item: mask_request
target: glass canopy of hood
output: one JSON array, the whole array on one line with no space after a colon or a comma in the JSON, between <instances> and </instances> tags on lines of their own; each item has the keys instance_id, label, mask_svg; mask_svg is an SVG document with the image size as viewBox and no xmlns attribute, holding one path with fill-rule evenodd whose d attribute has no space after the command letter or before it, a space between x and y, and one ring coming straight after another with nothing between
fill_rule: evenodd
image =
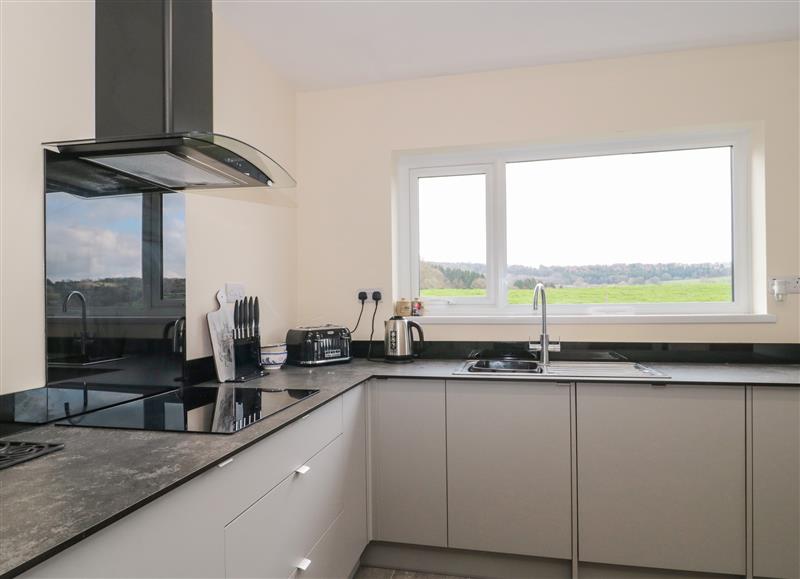
<instances>
[{"instance_id":1,"label":"glass canopy of hood","mask_svg":"<svg viewBox=\"0 0 800 579\"><path fill-rule=\"evenodd\" d=\"M164 191L185 191L253 187L294 187L296 183L286 170L271 158L252 146L233 138L218 134L193 132L142 137L102 139L46 143L46 192L61 191L85 197L90 197Z\"/></svg>"}]
</instances>

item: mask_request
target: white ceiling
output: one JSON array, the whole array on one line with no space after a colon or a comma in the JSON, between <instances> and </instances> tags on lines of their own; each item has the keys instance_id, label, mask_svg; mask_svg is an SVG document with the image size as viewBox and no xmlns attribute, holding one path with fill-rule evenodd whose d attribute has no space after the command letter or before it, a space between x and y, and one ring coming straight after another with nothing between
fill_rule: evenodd
<instances>
[{"instance_id":1,"label":"white ceiling","mask_svg":"<svg viewBox=\"0 0 800 579\"><path fill-rule=\"evenodd\" d=\"M416 78L703 47L783 40L797 38L800 0L702 1L514 1L318 1L214 0L214 11L241 32L281 74L292 80L300 89L317 89Z\"/></svg>"}]
</instances>

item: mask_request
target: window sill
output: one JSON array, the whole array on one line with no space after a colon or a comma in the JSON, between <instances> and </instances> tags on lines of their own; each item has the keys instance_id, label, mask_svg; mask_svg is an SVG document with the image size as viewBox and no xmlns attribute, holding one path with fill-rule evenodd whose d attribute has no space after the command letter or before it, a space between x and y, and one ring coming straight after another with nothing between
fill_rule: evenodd
<instances>
[{"instance_id":1,"label":"window sill","mask_svg":"<svg viewBox=\"0 0 800 579\"><path fill-rule=\"evenodd\" d=\"M647 324L652 325L673 324L776 323L777 316L770 314L672 314L608 315L562 315L554 314L548 316L548 322L555 325L614 325ZM442 315L432 314L412 318L421 324L440 325L523 325L540 323L541 317L528 315Z\"/></svg>"}]
</instances>

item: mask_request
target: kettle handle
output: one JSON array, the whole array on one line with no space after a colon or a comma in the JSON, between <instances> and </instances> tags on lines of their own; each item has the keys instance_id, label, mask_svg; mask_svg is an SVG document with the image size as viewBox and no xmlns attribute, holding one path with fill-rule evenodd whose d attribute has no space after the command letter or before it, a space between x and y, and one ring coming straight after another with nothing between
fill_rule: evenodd
<instances>
[{"instance_id":1,"label":"kettle handle","mask_svg":"<svg viewBox=\"0 0 800 579\"><path fill-rule=\"evenodd\" d=\"M409 320L408 324L410 328L415 328L418 332L420 348L418 353L413 354L414 357L420 357L424 349L424 333L421 325L413 321ZM413 341L413 334L412 339Z\"/></svg>"}]
</instances>

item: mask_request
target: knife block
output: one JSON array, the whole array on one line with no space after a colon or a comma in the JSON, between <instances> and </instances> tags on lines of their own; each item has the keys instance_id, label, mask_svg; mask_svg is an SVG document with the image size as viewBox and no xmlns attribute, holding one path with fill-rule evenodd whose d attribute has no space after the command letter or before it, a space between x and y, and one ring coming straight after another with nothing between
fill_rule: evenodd
<instances>
[{"instance_id":1,"label":"knife block","mask_svg":"<svg viewBox=\"0 0 800 579\"><path fill-rule=\"evenodd\" d=\"M236 382L244 382L269 374L262 367L260 358L261 354L260 349L260 337L255 336L251 337L239 338L234 338L234 364L235 378L231 381Z\"/></svg>"}]
</instances>

